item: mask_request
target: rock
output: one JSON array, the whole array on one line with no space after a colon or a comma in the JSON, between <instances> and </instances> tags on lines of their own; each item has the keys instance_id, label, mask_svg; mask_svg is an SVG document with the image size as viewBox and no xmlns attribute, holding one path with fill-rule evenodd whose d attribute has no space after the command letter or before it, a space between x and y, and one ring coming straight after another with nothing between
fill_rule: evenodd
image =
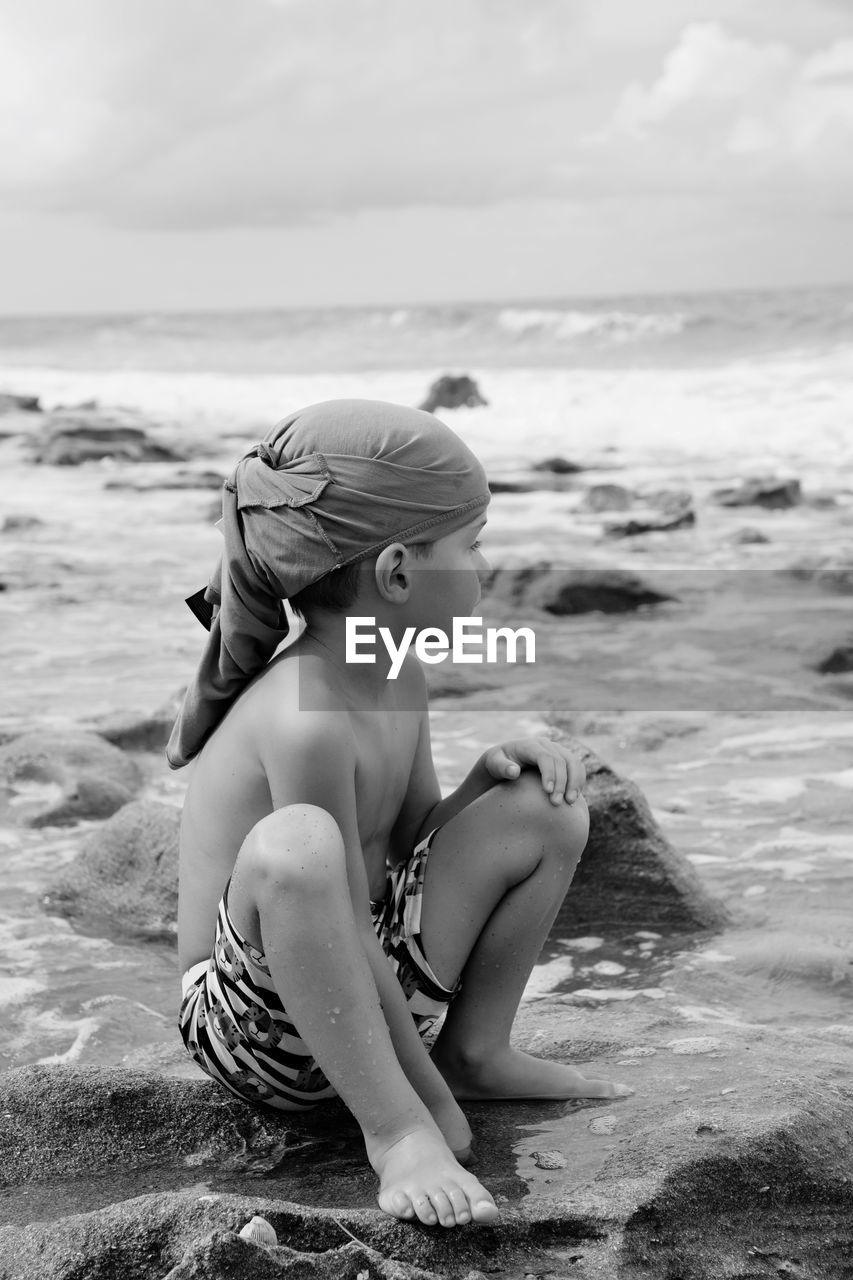
<instances>
[{"instance_id":1,"label":"rock","mask_svg":"<svg viewBox=\"0 0 853 1280\"><path fill-rule=\"evenodd\" d=\"M497 479L489 479L488 483L491 494L502 493L528 493L536 490L538 486L526 481L509 481Z\"/></svg>"},{"instance_id":2,"label":"rock","mask_svg":"<svg viewBox=\"0 0 853 1280\"><path fill-rule=\"evenodd\" d=\"M0 747L0 786L5 792L5 805L10 819L29 826L69 825L82 820L106 818L132 799L142 782L139 767L121 751L96 734L81 732L37 730L15 737Z\"/></svg>"},{"instance_id":3,"label":"rock","mask_svg":"<svg viewBox=\"0 0 853 1280\"><path fill-rule=\"evenodd\" d=\"M146 492L154 490L222 490L224 477L214 471L200 471L180 470L173 474L165 475L162 479L146 480L133 479L109 480L103 486L105 490L130 490L140 492Z\"/></svg>"},{"instance_id":4,"label":"rock","mask_svg":"<svg viewBox=\"0 0 853 1280\"><path fill-rule=\"evenodd\" d=\"M647 587L636 575L618 570L601 569L575 570L552 569L547 563L515 569L495 570L483 583L483 594L507 603L514 607L535 608L559 616L597 611L609 613L632 611L644 605L661 603L674 598Z\"/></svg>"},{"instance_id":5,"label":"rock","mask_svg":"<svg viewBox=\"0 0 853 1280\"><path fill-rule=\"evenodd\" d=\"M771 541L763 532L753 527L744 527L731 534L730 541L736 545L767 544Z\"/></svg>"},{"instance_id":6,"label":"rock","mask_svg":"<svg viewBox=\"0 0 853 1280\"><path fill-rule=\"evenodd\" d=\"M33 460L38 463L61 466L75 466L90 461L99 461L108 458L129 462L166 462L183 461L183 456L171 447L152 440L143 427L126 422L123 416L96 410L89 412L64 412L51 414L47 431L33 445Z\"/></svg>"},{"instance_id":7,"label":"rock","mask_svg":"<svg viewBox=\"0 0 853 1280\"><path fill-rule=\"evenodd\" d=\"M152 713L123 713L106 715L94 723L93 727L99 735L120 749L130 751L158 752L165 749L174 723L181 708L186 690L182 687Z\"/></svg>"},{"instance_id":8,"label":"rock","mask_svg":"<svg viewBox=\"0 0 853 1280\"><path fill-rule=\"evenodd\" d=\"M259 1157L283 1151L289 1129L282 1115L258 1111L207 1080L171 1080L157 1073L134 1071L118 1067L31 1065L0 1073L0 1187L10 1188L91 1176L95 1172L162 1164L166 1160L192 1168L214 1159L249 1168Z\"/></svg>"},{"instance_id":9,"label":"rock","mask_svg":"<svg viewBox=\"0 0 853 1280\"><path fill-rule=\"evenodd\" d=\"M829 655L818 664L815 669L822 674L838 674L853 671L853 640L834 649Z\"/></svg>"},{"instance_id":10,"label":"rock","mask_svg":"<svg viewBox=\"0 0 853 1280\"><path fill-rule=\"evenodd\" d=\"M750 505L756 505L771 509L789 508L799 504L802 500L801 484L797 479L782 480L772 477L762 477L742 481L738 486L715 490L711 496L720 505L730 507Z\"/></svg>"},{"instance_id":11,"label":"rock","mask_svg":"<svg viewBox=\"0 0 853 1280\"><path fill-rule=\"evenodd\" d=\"M585 468L561 456L557 455L542 460L532 465L532 471L547 472L558 475L574 474L583 471Z\"/></svg>"},{"instance_id":12,"label":"rock","mask_svg":"<svg viewBox=\"0 0 853 1280\"><path fill-rule=\"evenodd\" d=\"M561 936L592 925L601 930L634 927L680 931L720 928L730 917L724 905L707 891L693 867L663 836L640 789L631 781L620 776L583 744L561 732L559 739L581 753L587 773L585 796L590 812L590 836L570 889L560 909L551 936ZM558 714L551 716L551 724L559 731L562 727Z\"/></svg>"},{"instance_id":13,"label":"rock","mask_svg":"<svg viewBox=\"0 0 853 1280\"><path fill-rule=\"evenodd\" d=\"M0 414L12 412L41 412L40 398L33 396L0 392Z\"/></svg>"},{"instance_id":14,"label":"rock","mask_svg":"<svg viewBox=\"0 0 853 1280\"><path fill-rule=\"evenodd\" d=\"M634 495L623 485L606 483L592 486L587 490L579 509L583 511L595 512L621 510L629 509L634 500Z\"/></svg>"},{"instance_id":15,"label":"rock","mask_svg":"<svg viewBox=\"0 0 853 1280\"><path fill-rule=\"evenodd\" d=\"M488 405L488 401L483 396L474 380L468 375L455 375L445 374L431 384L426 398L419 408L432 413L441 408L475 407Z\"/></svg>"},{"instance_id":16,"label":"rock","mask_svg":"<svg viewBox=\"0 0 853 1280\"><path fill-rule=\"evenodd\" d=\"M544 1275L633 1280L660 1275L698 1280L786 1274L823 1280L847 1280L853 1239L853 1138L844 1086L815 1080L811 1045L795 1045L791 1036L727 1024L722 1042L728 1061L661 1054L633 1068L636 1096L595 1110L538 1104L549 1135L558 1132L572 1155L563 1168L552 1158L547 1179L524 1177L517 1147L530 1141L530 1109L497 1104L471 1111L479 1151L476 1171L504 1207L495 1225L449 1231L396 1222L371 1208L320 1208L293 1200L300 1186L332 1206L371 1202L376 1187L351 1121L341 1137L331 1124L320 1138L310 1117L259 1114L210 1084L175 1081L111 1068L26 1067L0 1077L0 1149L6 1226L0 1228L0 1275L5 1280L222 1280L226 1277L287 1280L434 1280L445 1276ZM536 1004L537 1052L576 1060L573 1043L554 1040L568 1019L603 1019L616 1028L624 1014L545 1008ZM280 1242L274 1247L252 1244L237 1233L255 1215L267 1220ZM723 1098L718 1083L745 1058L751 1060L734 1096ZM181 1185L186 1189L139 1194L137 1188L158 1180ZM269 1171L251 1183L255 1154ZM840 1078L841 1058L822 1067ZM686 1091L673 1109L673 1082ZM780 1267L794 1257L796 1271Z\"/></svg>"},{"instance_id":17,"label":"rock","mask_svg":"<svg viewBox=\"0 0 853 1280\"><path fill-rule=\"evenodd\" d=\"M807 557L787 570L792 577L816 583L822 587L844 594L853 593L853 546L839 547L833 556L823 556Z\"/></svg>"},{"instance_id":18,"label":"rock","mask_svg":"<svg viewBox=\"0 0 853 1280\"><path fill-rule=\"evenodd\" d=\"M39 527L43 527L45 522L38 517L32 515L22 514L16 515L9 515L5 517L0 525L0 533L24 532Z\"/></svg>"},{"instance_id":19,"label":"rock","mask_svg":"<svg viewBox=\"0 0 853 1280\"><path fill-rule=\"evenodd\" d=\"M533 1159L538 1168L546 1170L555 1170L565 1168L568 1162L565 1156L559 1150L548 1150L546 1151L535 1151L531 1153Z\"/></svg>"},{"instance_id":20,"label":"rock","mask_svg":"<svg viewBox=\"0 0 853 1280\"><path fill-rule=\"evenodd\" d=\"M654 509L645 515L638 515L626 521L604 523L604 533L610 537L630 537L651 532L666 532L696 524L696 518L691 495L681 491L664 491L654 494L646 495L645 500Z\"/></svg>"},{"instance_id":21,"label":"rock","mask_svg":"<svg viewBox=\"0 0 853 1280\"><path fill-rule=\"evenodd\" d=\"M128 803L88 837L76 858L63 871L42 899L42 906L52 914L65 916L92 932L125 938L130 934L146 938L175 939L176 931L180 810L156 801L144 800Z\"/></svg>"}]
</instances>

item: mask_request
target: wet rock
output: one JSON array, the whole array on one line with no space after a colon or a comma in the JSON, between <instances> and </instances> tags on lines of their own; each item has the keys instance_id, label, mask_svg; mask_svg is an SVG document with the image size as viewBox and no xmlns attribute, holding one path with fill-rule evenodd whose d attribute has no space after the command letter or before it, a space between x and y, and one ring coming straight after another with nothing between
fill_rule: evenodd
<instances>
[{"instance_id":1,"label":"wet rock","mask_svg":"<svg viewBox=\"0 0 853 1280\"><path fill-rule=\"evenodd\" d=\"M835 648L827 657L817 664L815 669L822 674L838 674L853 671L853 640Z\"/></svg>"},{"instance_id":2,"label":"wet rock","mask_svg":"<svg viewBox=\"0 0 853 1280\"><path fill-rule=\"evenodd\" d=\"M482 394L475 380L468 375L453 375L447 374L440 377L431 384L426 398L419 408L432 413L441 408L455 409L459 407L472 407L484 406L489 403Z\"/></svg>"},{"instance_id":3,"label":"wet rock","mask_svg":"<svg viewBox=\"0 0 853 1280\"><path fill-rule=\"evenodd\" d=\"M662 603L673 598L649 587L637 576L623 571L602 569L572 570L552 569L547 563L515 569L496 570L484 581L483 594L517 608L534 608L559 616L597 611L610 613L631 611L645 605Z\"/></svg>"},{"instance_id":4,"label":"wet rock","mask_svg":"<svg viewBox=\"0 0 853 1280\"><path fill-rule=\"evenodd\" d=\"M720 505L728 507L755 505L771 509L783 509L798 505L802 500L801 483L796 479L783 480L772 477L762 477L742 481L739 485L716 490L712 494L713 499Z\"/></svg>"},{"instance_id":5,"label":"wet rock","mask_svg":"<svg viewBox=\"0 0 853 1280\"><path fill-rule=\"evenodd\" d=\"M61 466L74 466L91 461L100 461L107 458L129 462L171 462L183 460L183 455L171 447L151 439L144 427L128 421L125 416L98 410L87 412L59 412L50 415L46 430L33 445L33 460L38 463Z\"/></svg>"},{"instance_id":6,"label":"wet rock","mask_svg":"<svg viewBox=\"0 0 853 1280\"><path fill-rule=\"evenodd\" d=\"M730 917L724 905L708 892L691 864L663 836L639 787L619 775L583 744L562 731L560 739L582 754L588 778L584 794L590 811L590 832L587 846L552 931L552 936L564 936L572 930L593 925L604 930L631 926L678 931L720 928ZM558 714L551 716L551 725L559 731L563 727Z\"/></svg>"},{"instance_id":7,"label":"wet rock","mask_svg":"<svg viewBox=\"0 0 853 1280\"><path fill-rule=\"evenodd\" d=\"M629 509L635 500L633 494L624 485L605 483L591 486L586 492L579 509L583 511L595 512L623 510Z\"/></svg>"},{"instance_id":8,"label":"wet rock","mask_svg":"<svg viewBox=\"0 0 853 1280\"><path fill-rule=\"evenodd\" d=\"M532 465L532 470L538 472L545 472L555 475L575 474L586 469L579 464L558 455L546 458Z\"/></svg>"},{"instance_id":9,"label":"wet rock","mask_svg":"<svg viewBox=\"0 0 853 1280\"><path fill-rule=\"evenodd\" d=\"M735 545L768 544L771 540L761 531L753 527L745 527L732 533L729 540Z\"/></svg>"},{"instance_id":10,"label":"wet rock","mask_svg":"<svg viewBox=\"0 0 853 1280\"><path fill-rule=\"evenodd\" d=\"M236 1165L287 1147L288 1125L281 1116L253 1108L208 1081L172 1080L158 1073L135 1071L119 1067L31 1065L0 1073L0 1187L11 1188L89 1177L94 1173L171 1162L191 1168L214 1159ZM176 1002L179 985L176 973Z\"/></svg>"},{"instance_id":11,"label":"wet rock","mask_svg":"<svg viewBox=\"0 0 853 1280\"><path fill-rule=\"evenodd\" d=\"M663 491L643 496L650 508L646 513L639 513L626 521L606 522L604 526L604 533L610 537L631 537L651 532L666 532L694 525L696 521L695 511L692 504L692 496L686 491Z\"/></svg>"},{"instance_id":12,"label":"wet rock","mask_svg":"<svg viewBox=\"0 0 853 1280\"><path fill-rule=\"evenodd\" d=\"M549 1136L556 1119L572 1153L563 1166L551 1159L545 1199L542 1178L521 1181L521 1209L505 1207L496 1225L448 1231L395 1222L373 1208L316 1208L277 1194L275 1176L231 1190L222 1169L241 1168L254 1150L278 1151L283 1172L297 1159L308 1122L304 1117L261 1116L214 1087L101 1068L27 1067L0 1077L0 1109L10 1124L0 1131L6 1226L0 1228L0 1274L4 1280L107 1280L222 1280L227 1277L353 1280L360 1274L394 1280L491 1274L570 1275L626 1280L663 1275L694 1280L786 1274L831 1280L847 1280L853 1235L853 1136L845 1090L810 1079L808 1050L779 1035L765 1044L755 1031L726 1026L727 1067L748 1055L751 1071L733 1097L719 1091L720 1065L706 1056L649 1060L636 1096L595 1111L537 1104ZM471 1115L480 1149L476 1173L491 1187L500 1161L516 1167L518 1142L530 1139L529 1103L512 1123L512 1107L477 1108ZM147 1169L173 1178L183 1166L187 1189L134 1196L133 1184ZM239 1231L258 1214L276 1231L279 1246L252 1245ZM698 1096L673 1110L672 1081L688 1073ZM340 1146L331 1136L311 1157L323 1169L340 1164ZM548 1036L574 1014L552 1010L533 1018ZM75 1200L92 1205L92 1189L117 1199L85 1214L74 1210ZM593 1147L601 1154L583 1167L576 1155ZM543 1043L540 1029L537 1050L551 1057L560 1046ZM796 1258L798 1271L779 1271L784 1258Z\"/></svg>"},{"instance_id":13,"label":"wet rock","mask_svg":"<svg viewBox=\"0 0 853 1280\"><path fill-rule=\"evenodd\" d=\"M830 590L845 594L853 593L853 545L839 547L833 556L814 556L805 558L787 571L792 577L805 581L810 581Z\"/></svg>"},{"instance_id":14,"label":"wet rock","mask_svg":"<svg viewBox=\"0 0 853 1280\"><path fill-rule=\"evenodd\" d=\"M518 480L489 479L488 483L491 494L508 493L527 493L535 491L538 486L528 481Z\"/></svg>"},{"instance_id":15,"label":"wet rock","mask_svg":"<svg viewBox=\"0 0 853 1280\"><path fill-rule=\"evenodd\" d=\"M26 532L44 526L44 521L38 517L26 514L19 514L5 516L0 525L0 533Z\"/></svg>"},{"instance_id":16,"label":"wet rock","mask_svg":"<svg viewBox=\"0 0 853 1280\"><path fill-rule=\"evenodd\" d=\"M143 781L138 766L121 751L95 733L37 730L15 737L0 747L0 783L9 819L28 826L70 825L82 820L107 818L130 801Z\"/></svg>"},{"instance_id":17,"label":"wet rock","mask_svg":"<svg viewBox=\"0 0 853 1280\"><path fill-rule=\"evenodd\" d=\"M134 713L128 712L108 715L96 721L93 727L106 740L122 750L158 752L165 749L174 723L181 708L186 690L181 688L159 707L150 713Z\"/></svg>"},{"instance_id":18,"label":"wet rock","mask_svg":"<svg viewBox=\"0 0 853 1280\"><path fill-rule=\"evenodd\" d=\"M5 392L0 392L0 414L19 412L42 412L39 397Z\"/></svg>"},{"instance_id":19,"label":"wet rock","mask_svg":"<svg viewBox=\"0 0 853 1280\"><path fill-rule=\"evenodd\" d=\"M47 912L67 917L92 932L122 938L132 934L147 938L175 939L176 929L180 810L153 800L141 800L128 803L88 837L76 858L64 870L41 901Z\"/></svg>"}]
</instances>

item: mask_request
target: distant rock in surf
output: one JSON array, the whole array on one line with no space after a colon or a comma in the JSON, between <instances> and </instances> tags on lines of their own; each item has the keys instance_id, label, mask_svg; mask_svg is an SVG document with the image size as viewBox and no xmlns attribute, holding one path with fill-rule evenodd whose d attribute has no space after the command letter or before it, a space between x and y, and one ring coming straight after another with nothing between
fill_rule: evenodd
<instances>
[{"instance_id":1,"label":"distant rock in surf","mask_svg":"<svg viewBox=\"0 0 853 1280\"><path fill-rule=\"evenodd\" d=\"M26 514L17 514L4 517L0 526L0 533L15 533L28 531L38 527L43 527L45 522L37 516Z\"/></svg>"},{"instance_id":2,"label":"distant rock in surf","mask_svg":"<svg viewBox=\"0 0 853 1280\"><path fill-rule=\"evenodd\" d=\"M619 570L601 569L578 569L574 570L552 569L547 563L519 568L493 570L483 583L483 594L515 607L539 609L556 616L563 616L598 611L607 613L628 612L645 605L664 603L673 598L649 587L636 575Z\"/></svg>"},{"instance_id":3,"label":"distant rock in surf","mask_svg":"<svg viewBox=\"0 0 853 1280\"><path fill-rule=\"evenodd\" d=\"M730 537L729 541L735 545L768 544L771 540L761 531L753 527L744 527L734 532Z\"/></svg>"},{"instance_id":4,"label":"distant rock in surf","mask_svg":"<svg viewBox=\"0 0 853 1280\"><path fill-rule=\"evenodd\" d=\"M98 734L117 747L126 751L159 751L164 750L181 707L186 690L182 687L151 713L138 712L111 713L94 722L93 728Z\"/></svg>"},{"instance_id":5,"label":"distant rock in surf","mask_svg":"<svg viewBox=\"0 0 853 1280\"><path fill-rule=\"evenodd\" d=\"M547 472L557 475L575 474L584 470L582 466L558 455L549 457L532 464L532 471Z\"/></svg>"},{"instance_id":6,"label":"distant rock in surf","mask_svg":"<svg viewBox=\"0 0 853 1280\"><path fill-rule=\"evenodd\" d=\"M783 480L772 477L762 477L742 481L739 485L715 490L712 495L713 499L717 504L728 507L755 505L771 509L784 509L799 505L803 499L800 481L796 479Z\"/></svg>"},{"instance_id":7,"label":"distant rock in surf","mask_svg":"<svg viewBox=\"0 0 853 1280\"><path fill-rule=\"evenodd\" d=\"M176 928L180 810L155 801L141 800L127 804L88 837L76 859L66 867L42 900L46 910L84 924L86 928L108 936L125 937L130 933L147 938L175 938Z\"/></svg>"},{"instance_id":8,"label":"distant rock in surf","mask_svg":"<svg viewBox=\"0 0 853 1280\"><path fill-rule=\"evenodd\" d=\"M847 643L837 647L814 668L821 674L841 674L853 671L853 640Z\"/></svg>"},{"instance_id":9,"label":"distant rock in surf","mask_svg":"<svg viewBox=\"0 0 853 1280\"><path fill-rule=\"evenodd\" d=\"M20 412L33 412L38 413L42 411L39 397L4 392L0 392L0 414Z\"/></svg>"},{"instance_id":10,"label":"distant rock in surf","mask_svg":"<svg viewBox=\"0 0 853 1280\"><path fill-rule=\"evenodd\" d=\"M646 514L637 514L627 520L605 522L604 531L608 537L631 537L651 532L666 532L694 525L697 521L691 494L685 491L673 490L644 495L643 500L652 509Z\"/></svg>"},{"instance_id":11,"label":"distant rock in surf","mask_svg":"<svg viewBox=\"0 0 853 1280\"><path fill-rule=\"evenodd\" d=\"M6 819L31 827L66 826L80 821L109 817L134 797L143 781L138 766L120 750L96 734L76 731L35 730L15 737L0 746L0 789L5 792L3 807L6 811Z\"/></svg>"},{"instance_id":12,"label":"distant rock in surf","mask_svg":"<svg viewBox=\"0 0 853 1280\"><path fill-rule=\"evenodd\" d=\"M432 413L441 408L455 409L461 407L470 408L489 405L487 401L480 391L476 381L468 375L453 375L447 374L440 377L431 384L426 398L419 408Z\"/></svg>"},{"instance_id":13,"label":"distant rock in surf","mask_svg":"<svg viewBox=\"0 0 853 1280\"><path fill-rule=\"evenodd\" d=\"M124 420L123 416L101 410L85 411L78 410L49 414L46 432L33 442L33 460L37 463L59 466L76 466L86 462L113 459L128 462L169 462L184 461L184 456L172 447L153 440L144 428Z\"/></svg>"},{"instance_id":14,"label":"distant rock in surf","mask_svg":"<svg viewBox=\"0 0 853 1280\"><path fill-rule=\"evenodd\" d=\"M578 510L592 512L615 511L623 511L629 509L636 499L631 491L624 486L617 484L603 483L591 486L586 492Z\"/></svg>"}]
</instances>

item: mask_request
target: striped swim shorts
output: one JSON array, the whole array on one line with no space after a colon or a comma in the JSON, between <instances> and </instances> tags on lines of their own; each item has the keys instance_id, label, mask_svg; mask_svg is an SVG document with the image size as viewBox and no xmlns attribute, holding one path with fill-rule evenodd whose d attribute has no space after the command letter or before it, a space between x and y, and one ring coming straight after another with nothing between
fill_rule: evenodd
<instances>
[{"instance_id":1,"label":"striped swim shorts","mask_svg":"<svg viewBox=\"0 0 853 1280\"><path fill-rule=\"evenodd\" d=\"M298 1110L337 1096L290 1020L272 982L264 954L249 944L236 930L228 912L227 886L219 908L212 958L193 966L183 976L183 997L179 1017L180 1032L190 1056L210 1076L243 1099L283 1110ZM448 990L438 981L421 950L420 927L424 875L434 830L416 847L410 859L389 872L384 899L371 903L372 924L401 986L420 1035L428 1033L461 986Z\"/></svg>"}]
</instances>

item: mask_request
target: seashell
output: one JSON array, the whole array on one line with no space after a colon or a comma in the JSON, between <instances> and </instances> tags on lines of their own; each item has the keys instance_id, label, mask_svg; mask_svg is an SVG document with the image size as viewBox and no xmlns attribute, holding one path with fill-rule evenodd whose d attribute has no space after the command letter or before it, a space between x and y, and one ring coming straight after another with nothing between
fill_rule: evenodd
<instances>
[{"instance_id":1,"label":"seashell","mask_svg":"<svg viewBox=\"0 0 853 1280\"><path fill-rule=\"evenodd\" d=\"M277 1234L271 1223L261 1216L255 1215L239 1232L240 1237L257 1244L276 1246L278 1242Z\"/></svg>"}]
</instances>

